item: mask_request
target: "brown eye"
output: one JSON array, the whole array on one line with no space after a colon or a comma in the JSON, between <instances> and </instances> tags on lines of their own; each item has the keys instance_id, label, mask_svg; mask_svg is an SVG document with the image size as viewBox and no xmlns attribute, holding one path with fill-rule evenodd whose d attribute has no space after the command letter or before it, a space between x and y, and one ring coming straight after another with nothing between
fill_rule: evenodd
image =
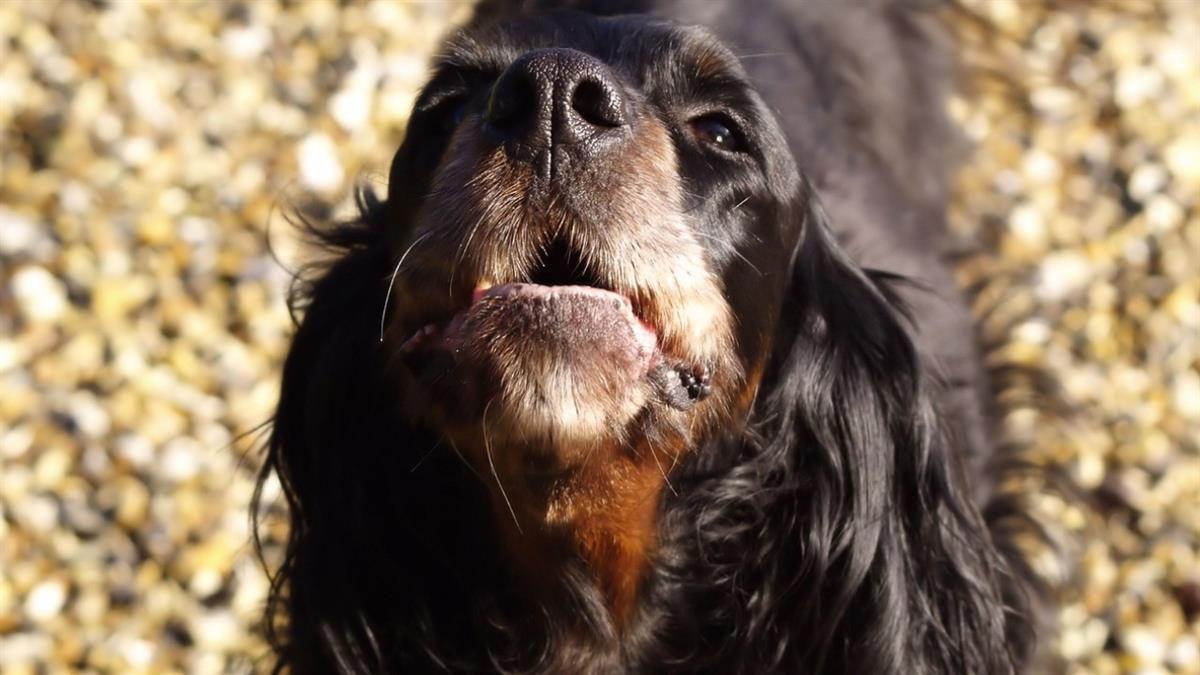
<instances>
[{"instance_id":1,"label":"brown eye","mask_svg":"<svg viewBox=\"0 0 1200 675\"><path fill-rule=\"evenodd\" d=\"M709 145L728 152L742 152L743 146L733 123L722 116L716 115L706 115L690 120L689 125L693 134L702 144Z\"/></svg>"}]
</instances>

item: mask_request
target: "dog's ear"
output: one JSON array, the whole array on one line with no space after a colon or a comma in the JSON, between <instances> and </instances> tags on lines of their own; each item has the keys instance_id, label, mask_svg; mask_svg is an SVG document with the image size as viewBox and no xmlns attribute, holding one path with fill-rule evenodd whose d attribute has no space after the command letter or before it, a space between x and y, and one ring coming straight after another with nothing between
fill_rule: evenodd
<instances>
[{"instance_id":1,"label":"dog's ear","mask_svg":"<svg viewBox=\"0 0 1200 675\"><path fill-rule=\"evenodd\" d=\"M775 505L792 537L788 555L778 556L789 568L775 570L797 597L790 602L789 633L812 636L812 648L800 658L815 671L856 672L1011 672L1015 645L1007 645L1005 608L1001 590L1007 566L989 540L984 522L972 504L959 461L942 430L895 285L897 277L861 269L840 249L816 195L808 185L797 203L804 222L799 245L794 253L774 348L757 409L763 455L783 477L791 495Z\"/></svg>"},{"instance_id":2,"label":"dog's ear","mask_svg":"<svg viewBox=\"0 0 1200 675\"><path fill-rule=\"evenodd\" d=\"M392 341L381 341L381 317L396 264L394 238L411 228L396 217L404 211L365 192L359 199L359 217L338 225L304 225L328 252L329 263L305 275L293 301L302 316L284 364L280 395L254 500L256 540L264 511L263 487L276 475L288 506L289 526L283 561L273 576L263 626L278 659L277 670L365 674L391 671L399 659L439 662L442 653L467 653L463 646L446 644L458 634L438 635L433 627L447 622L480 597L473 584L493 583L489 574L498 574L493 557L479 553L492 543L482 525L488 498L455 452L440 448L437 436L404 415L404 376Z\"/></svg>"},{"instance_id":3,"label":"dog's ear","mask_svg":"<svg viewBox=\"0 0 1200 675\"><path fill-rule=\"evenodd\" d=\"M393 418L379 408L396 398L388 395L383 346L379 338L379 318L388 269L384 205L367 192L359 198L360 217L335 227L300 223L326 251L331 262L303 274L295 283L290 302L302 316L284 364L280 395L256 495L256 519L261 506L262 485L275 473L287 502L290 525L284 563L273 578L265 629L274 648L301 673L309 671L302 662L338 663L342 672L359 672L371 647L366 635L348 634L341 626L352 624L354 595L345 565L354 563L356 548L376 535L360 531L370 519L368 473L380 470L372 454L380 447L381 421Z\"/></svg>"}]
</instances>

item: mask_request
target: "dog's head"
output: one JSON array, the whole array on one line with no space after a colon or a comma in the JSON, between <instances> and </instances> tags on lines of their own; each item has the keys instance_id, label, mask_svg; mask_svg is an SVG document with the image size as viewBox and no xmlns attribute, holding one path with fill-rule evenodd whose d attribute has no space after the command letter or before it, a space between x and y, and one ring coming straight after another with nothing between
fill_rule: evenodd
<instances>
[{"instance_id":1,"label":"dog's head","mask_svg":"<svg viewBox=\"0 0 1200 675\"><path fill-rule=\"evenodd\" d=\"M703 31L640 18L597 18L553 12L462 34L452 40L417 102L405 142L393 161L389 186L391 258L397 264L385 327L385 350L406 364L394 372L403 383L404 412L438 430L486 476L495 473L496 490L522 521L535 527L571 517L581 498L561 488L585 471L595 481L629 481L640 486L639 502L665 480L664 472L702 436L747 407L761 372L800 223L780 216L793 210L800 182L782 135L731 53Z\"/></svg>"},{"instance_id":2,"label":"dog's head","mask_svg":"<svg viewBox=\"0 0 1200 675\"><path fill-rule=\"evenodd\" d=\"M386 333L411 368L411 405L455 440L476 447L483 430L509 454L548 468L568 468L597 453L626 452L666 429L696 434L737 405L764 355L764 326L778 299L796 228L778 226L778 214L793 199L798 180L782 136L730 53L702 31L639 19L596 19L565 12L510 22L454 38L417 102L406 141L392 164L388 196L394 219L394 256L400 259Z\"/></svg>"}]
</instances>

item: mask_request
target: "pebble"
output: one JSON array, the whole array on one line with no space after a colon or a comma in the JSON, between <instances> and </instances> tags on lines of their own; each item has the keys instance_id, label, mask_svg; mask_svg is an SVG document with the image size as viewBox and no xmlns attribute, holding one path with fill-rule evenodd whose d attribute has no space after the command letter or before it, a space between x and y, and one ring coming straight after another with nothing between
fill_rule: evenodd
<instances>
[{"instance_id":1,"label":"pebble","mask_svg":"<svg viewBox=\"0 0 1200 675\"><path fill-rule=\"evenodd\" d=\"M61 318L67 309L68 305L65 287L59 279L43 267L35 266L28 266L17 270L12 279L12 292L23 315L31 322L54 322Z\"/></svg>"},{"instance_id":2,"label":"pebble","mask_svg":"<svg viewBox=\"0 0 1200 675\"><path fill-rule=\"evenodd\" d=\"M10 505L15 522L24 530L42 535L46 535L52 532L58 523L58 506L53 497L47 494L33 494L24 496ZM14 489L13 483L9 482L7 486L9 492L16 493L25 491L21 489ZM26 472L25 477L31 477Z\"/></svg>"},{"instance_id":3,"label":"pebble","mask_svg":"<svg viewBox=\"0 0 1200 675\"><path fill-rule=\"evenodd\" d=\"M1115 94L1115 98L1118 105L1124 108L1133 108L1149 101L1156 97L1163 88L1165 79L1161 71L1150 67L1137 67L1123 70L1118 73Z\"/></svg>"},{"instance_id":4,"label":"pebble","mask_svg":"<svg viewBox=\"0 0 1200 675\"><path fill-rule=\"evenodd\" d=\"M1197 637L1191 636L1183 636L1176 640L1171 646L1166 655L1167 664L1184 672L1193 672L1200 671L1200 644Z\"/></svg>"},{"instance_id":5,"label":"pebble","mask_svg":"<svg viewBox=\"0 0 1200 675\"><path fill-rule=\"evenodd\" d=\"M1128 187L1130 196L1143 203L1162 190L1168 184L1169 176L1163 165L1155 163L1149 163L1138 166L1129 178Z\"/></svg>"},{"instance_id":6,"label":"pebble","mask_svg":"<svg viewBox=\"0 0 1200 675\"><path fill-rule=\"evenodd\" d=\"M180 437L167 442L159 459L161 475L169 481L178 482L186 481L195 477L201 469L200 457L203 451L199 444L193 439L186 437Z\"/></svg>"},{"instance_id":7,"label":"pebble","mask_svg":"<svg viewBox=\"0 0 1200 675\"><path fill-rule=\"evenodd\" d=\"M1065 251L1049 254L1041 264L1037 289L1039 296L1046 301L1054 301L1061 300L1085 287L1093 277L1092 266L1086 255L1075 251Z\"/></svg>"},{"instance_id":8,"label":"pebble","mask_svg":"<svg viewBox=\"0 0 1200 675\"><path fill-rule=\"evenodd\" d=\"M1043 246L1047 235L1045 221L1039 210L1030 204L1023 204L1013 209L1009 219L1009 226L1014 235L1028 245L1039 249Z\"/></svg>"},{"instance_id":9,"label":"pebble","mask_svg":"<svg viewBox=\"0 0 1200 675\"><path fill-rule=\"evenodd\" d=\"M9 255L28 254L41 239L39 226L31 219L7 208L0 206L0 254Z\"/></svg>"},{"instance_id":10,"label":"pebble","mask_svg":"<svg viewBox=\"0 0 1200 675\"><path fill-rule=\"evenodd\" d=\"M65 585L61 581L52 580L39 583L30 590L24 602L24 609L26 616L35 622L45 622L57 616L63 608L67 598Z\"/></svg>"},{"instance_id":11,"label":"pebble","mask_svg":"<svg viewBox=\"0 0 1200 675\"><path fill-rule=\"evenodd\" d=\"M111 427L108 411L104 407L96 395L88 391L78 391L68 395L65 404L65 412L72 420L83 436L88 438L99 439L107 435Z\"/></svg>"},{"instance_id":12,"label":"pebble","mask_svg":"<svg viewBox=\"0 0 1200 675\"><path fill-rule=\"evenodd\" d=\"M1182 135L1170 143L1164 150L1164 156L1168 167L1172 173L1173 177L1193 189L1200 188L1200 130L1195 130L1190 133Z\"/></svg>"},{"instance_id":13,"label":"pebble","mask_svg":"<svg viewBox=\"0 0 1200 675\"><path fill-rule=\"evenodd\" d=\"M190 627L190 631L199 646L206 649L219 650L228 649L237 643L243 630L239 621L232 612L224 611L215 611L199 614Z\"/></svg>"},{"instance_id":14,"label":"pebble","mask_svg":"<svg viewBox=\"0 0 1200 675\"><path fill-rule=\"evenodd\" d=\"M1180 373L1176 378L1172 390L1173 405L1181 416L1193 420L1200 420L1200 373L1193 370Z\"/></svg>"},{"instance_id":15,"label":"pebble","mask_svg":"<svg viewBox=\"0 0 1200 675\"><path fill-rule=\"evenodd\" d=\"M43 633L27 632L17 632L6 634L0 634L0 669L7 673L37 672L33 664L49 662L53 647L53 642L50 636Z\"/></svg>"},{"instance_id":16,"label":"pebble","mask_svg":"<svg viewBox=\"0 0 1200 675\"><path fill-rule=\"evenodd\" d=\"M1148 627L1142 626L1133 626L1125 629L1121 637L1122 646L1134 657L1137 668L1157 666L1161 664L1166 654L1166 646L1158 635Z\"/></svg>"},{"instance_id":17,"label":"pebble","mask_svg":"<svg viewBox=\"0 0 1200 675\"><path fill-rule=\"evenodd\" d=\"M331 139L326 134L316 133L305 138L298 146L297 157L303 183L310 188L323 192L334 190L342 185L344 178L344 172Z\"/></svg>"},{"instance_id":18,"label":"pebble","mask_svg":"<svg viewBox=\"0 0 1200 675\"><path fill-rule=\"evenodd\" d=\"M1146 222L1155 233L1166 233L1175 230L1183 223L1185 216L1185 211L1177 202L1162 194L1156 194L1149 197L1146 207Z\"/></svg>"},{"instance_id":19,"label":"pebble","mask_svg":"<svg viewBox=\"0 0 1200 675\"><path fill-rule=\"evenodd\" d=\"M27 352L23 344L0 337L0 374L10 371L23 364L28 357Z\"/></svg>"}]
</instances>

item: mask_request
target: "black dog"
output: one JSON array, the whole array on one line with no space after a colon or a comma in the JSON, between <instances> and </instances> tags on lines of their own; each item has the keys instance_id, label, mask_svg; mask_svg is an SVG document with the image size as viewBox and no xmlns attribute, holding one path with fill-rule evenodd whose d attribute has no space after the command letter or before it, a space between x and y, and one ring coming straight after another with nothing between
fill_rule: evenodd
<instances>
[{"instance_id":1,"label":"black dog","mask_svg":"<svg viewBox=\"0 0 1200 675\"><path fill-rule=\"evenodd\" d=\"M391 169L387 199L364 196L359 220L317 230L338 257L306 287L304 315L288 357L264 477L278 473L292 516L286 560L273 586L267 621L280 666L296 672L799 673L1010 673L1024 670L1033 645L1024 569L997 521L980 515L997 503L983 374L970 317L941 254L948 178L957 143L941 108L951 68L937 22L911 2L646 2L561 9L485 4L438 59Z\"/></svg>"}]
</instances>

